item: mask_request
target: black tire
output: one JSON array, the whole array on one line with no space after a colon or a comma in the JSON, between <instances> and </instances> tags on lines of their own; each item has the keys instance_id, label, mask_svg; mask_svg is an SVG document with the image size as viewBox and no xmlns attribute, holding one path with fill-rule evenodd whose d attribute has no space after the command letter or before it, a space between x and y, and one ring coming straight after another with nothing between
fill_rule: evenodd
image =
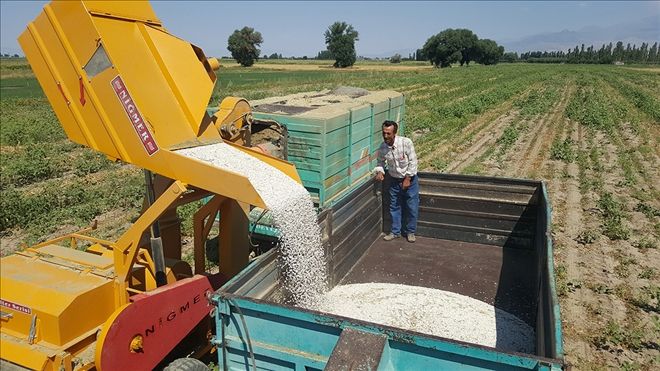
<instances>
[{"instance_id":1,"label":"black tire","mask_svg":"<svg viewBox=\"0 0 660 371\"><path fill-rule=\"evenodd\" d=\"M163 371L209 371L209 367L199 360L192 358L179 358L170 363L168 366L163 369Z\"/></svg>"}]
</instances>

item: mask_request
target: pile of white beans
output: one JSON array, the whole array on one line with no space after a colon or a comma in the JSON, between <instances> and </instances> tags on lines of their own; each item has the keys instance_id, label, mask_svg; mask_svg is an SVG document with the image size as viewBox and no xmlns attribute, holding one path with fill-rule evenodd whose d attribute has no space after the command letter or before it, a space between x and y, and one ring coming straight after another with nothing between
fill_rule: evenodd
<instances>
[{"instance_id":1,"label":"pile of white beans","mask_svg":"<svg viewBox=\"0 0 660 371\"><path fill-rule=\"evenodd\" d=\"M495 348L502 350L526 353L533 353L535 349L534 329L519 318L489 304L467 296L445 291L423 287L381 283L339 285L326 294L318 306L318 310L348 317L432 335Z\"/></svg>"},{"instance_id":2,"label":"pile of white beans","mask_svg":"<svg viewBox=\"0 0 660 371\"><path fill-rule=\"evenodd\" d=\"M214 144L178 150L181 155L210 163L217 167L235 172L248 178L272 214L275 224L280 230L280 245L278 255L283 290L288 303L309 308L316 307L321 296L326 292L326 263L315 209L310 196L304 187L276 168L225 143Z\"/></svg>"}]
</instances>

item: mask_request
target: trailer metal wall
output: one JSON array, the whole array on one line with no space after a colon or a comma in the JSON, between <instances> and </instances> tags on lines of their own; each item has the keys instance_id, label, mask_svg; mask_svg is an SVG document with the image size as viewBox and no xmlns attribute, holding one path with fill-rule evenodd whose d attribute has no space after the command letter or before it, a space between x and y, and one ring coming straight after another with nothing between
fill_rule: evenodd
<instances>
[{"instance_id":1,"label":"trailer metal wall","mask_svg":"<svg viewBox=\"0 0 660 371\"><path fill-rule=\"evenodd\" d=\"M508 305L526 303L527 315L521 317L536 329L537 349L534 355L521 355L489 350L495 354L518 359L520 365L532 359L536 369L542 364L554 368L561 367L563 355L561 340L561 327L554 285L551 243L549 231L550 211L544 183L535 181L442 174L419 173L421 200L418 236L442 239L448 247L454 241L462 246L478 246L499 259L499 282L489 298L479 298L506 310ZM387 192L383 192L380 184L369 181L319 215L328 262L330 287L354 277L350 270L362 263L389 224L389 216L386 208ZM276 254L272 250L222 288L218 298L229 297L236 302L245 299L244 304L256 308L269 302L267 312L277 306L280 317L268 315L270 320L288 323L298 331L320 331L328 335L332 331L334 342L338 341L342 327L366 326L368 331L387 334L390 350L396 346L391 343L392 330L381 326L368 326L360 322L322 313L301 310L276 303L281 300L277 280ZM314 318L315 325L323 321L323 329L286 317L301 311ZM409 336L434 342L433 337L402 331L397 336ZM484 356L482 346L460 345L475 349L467 354ZM445 338L439 348L448 349L446 344L463 344ZM231 304L225 304L227 316L236 315ZM524 295L511 302L511 290ZM427 352L417 348L404 351L407 358L411 352ZM448 352L427 357L450 357ZM455 358L462 364L471 358ZM415 339L413 348L422 344Z\"/></svg>"}]
</instances>

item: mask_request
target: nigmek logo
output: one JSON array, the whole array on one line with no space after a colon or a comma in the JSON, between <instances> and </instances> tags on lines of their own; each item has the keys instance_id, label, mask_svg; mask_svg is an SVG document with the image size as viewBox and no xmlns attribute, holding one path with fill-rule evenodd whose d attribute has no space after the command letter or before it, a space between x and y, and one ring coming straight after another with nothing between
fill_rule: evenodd
<instances>
[{"instance_id":1,"label":"nigmek logo","mask_svg":"<svg viewBox=\"0 0 660 371\"><path fill-rule=\"evenodd\" d=\"M136 132L146 151L150 156L157 152L159 148L156 143L136 105L122 80L120 76L118 76L113 79L111 83L114 90L126 112Z\"/></svg>"},{"instance_id":2,"label":"nigmek logo","mask_svg":"<svg viewBox=\"0 0 660 371\"><path fill-rule=\"evenodd\" d=\"M170 309L170 311L162 315L153 322L147 325L144 331L141 335L148 337L155 334L161 328L165 325L173 322L191 312L195 312L200 309L206 308L208 303L205 299L206 292L195 295L181 301L180 304Z\"/></svg>"}]
</instances>

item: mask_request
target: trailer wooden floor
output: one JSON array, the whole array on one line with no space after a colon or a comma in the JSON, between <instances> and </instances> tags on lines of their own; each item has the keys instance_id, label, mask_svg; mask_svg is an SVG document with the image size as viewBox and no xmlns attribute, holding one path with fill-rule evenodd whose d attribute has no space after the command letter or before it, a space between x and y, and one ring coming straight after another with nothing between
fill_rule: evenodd
<instances>
[{"instance_id":1,"label":"trailer wooden floor","mask_svg":"<svg viewBox=\"0 0 660 371\"><path fill-rule=\"evenodd\" d=\"M373 282L390 283L418 286L448 291L468 296L490 304L517 316L534 328L536 320L536 308L534 294L538 289L533 286L536 261L534 252L528 250L507 248L481 244L417 237L416 243L408 243L404 237L388 242L378 238L369 248L339 284L369 283Z\"/></svg>"}]
</instances>

